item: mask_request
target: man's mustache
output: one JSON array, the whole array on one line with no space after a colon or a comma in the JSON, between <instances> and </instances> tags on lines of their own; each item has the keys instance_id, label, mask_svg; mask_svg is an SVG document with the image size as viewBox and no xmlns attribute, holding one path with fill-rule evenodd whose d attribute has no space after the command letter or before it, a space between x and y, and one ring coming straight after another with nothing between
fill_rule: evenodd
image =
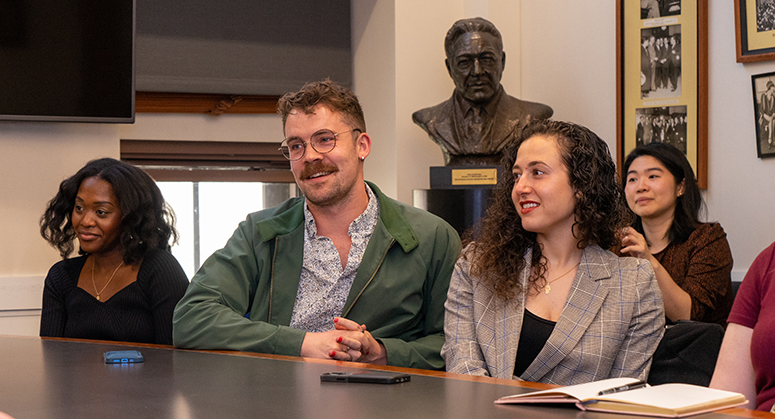
<instances>
[{"instance_id":1,"label":"man's mustache","mask_svg":"<svg viewBox=\"0 0 775 419\"><path fill-rule=\"evenodd\" d=\"M301 179L307 179L312 175L317 173L326 172L335 172L339 170L335 165L327 164L320 162L314 162L304 168L300 175Z\"/></svg>"}]
</instances>

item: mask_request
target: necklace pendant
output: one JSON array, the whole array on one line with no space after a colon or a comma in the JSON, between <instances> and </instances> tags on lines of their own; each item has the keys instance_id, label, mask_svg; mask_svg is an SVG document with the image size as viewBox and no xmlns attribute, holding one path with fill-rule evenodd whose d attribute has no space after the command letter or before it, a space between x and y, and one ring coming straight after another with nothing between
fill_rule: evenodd
<instances>
[{"instance_id":1,"label":"necklace pendant","mask_svg":"<svg viewBox=\"0 0 775 419\"><path fill-rule=\"evenodd\" d=\"M99 293L96 297L97 300L100 301L100 298Z\"/></svg>"},{"instance_id":2,"label":"necklace pendant","mask_svg":"<svg viewBox=\"0 0 775 419\"><path fill-rule=\"evenodd\" d=\"M546 284L544 289L545 293L545 294L549 294L551 290L551 288L549 284Z\"/></svg>"}]
</instances>

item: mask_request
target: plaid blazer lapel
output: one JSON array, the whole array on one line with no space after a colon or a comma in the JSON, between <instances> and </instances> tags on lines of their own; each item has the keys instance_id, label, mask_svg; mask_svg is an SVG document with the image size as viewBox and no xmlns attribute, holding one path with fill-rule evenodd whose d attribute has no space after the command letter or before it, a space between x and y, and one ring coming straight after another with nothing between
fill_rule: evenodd
<instances>
[{"instance_id":1,"label":"plaid blazer lapel","mask_svg":"<svg viewBox=\"0 0 775 419\"><path fill-rule=\"evenodd\" d=\"M580 355L571 354L599 311L608 293L608 289L599 285L598 280L612 277L609 267L604 263L601 255L604 251L596 246L589 246L585 250L566 303L551 335L543 348L522 376L525 380L550 382L555 381L571 381L557 378L555 380L545 381L540 379L564 361L569 365L574 364L574 358L580 359ZM569 377L573 374L573 370L559 370L555 373L567 373ZM596 351L587 347L590 352Z\"/></svg>"}]
</instances>

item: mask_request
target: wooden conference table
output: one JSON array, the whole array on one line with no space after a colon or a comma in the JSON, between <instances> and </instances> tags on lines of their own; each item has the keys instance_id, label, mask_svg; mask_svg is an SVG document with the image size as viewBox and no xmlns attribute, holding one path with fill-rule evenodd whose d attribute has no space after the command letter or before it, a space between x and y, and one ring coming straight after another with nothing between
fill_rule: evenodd
<instances>
[{"instance_id":1,"label":"wooden conference table","mask_svg":"<svg viewBox=\"0 0 775 419\"><path fill-rule=\"evenodd\" d=\"M572 407L502 406L492 403L497 397L546 388L545 385L404 368L378 367L334 361L236 352L180 350L158 345L126 345L112 342L0 336L0 410L18 419L49 418L108 418L313 418L357 419L452 418L631 419L635 416L582 412ZM351 371L364 368L393 370L412 373L411 382L390 385L341 383L320 383L319 375L332 371ZM105 364L102 355L108 350L139 349L145 358L145 363L123 365ZM774 415L742 409L729 409L722 412L696 416L701 419L770 418Z\"/></svg>"}]
</instances>

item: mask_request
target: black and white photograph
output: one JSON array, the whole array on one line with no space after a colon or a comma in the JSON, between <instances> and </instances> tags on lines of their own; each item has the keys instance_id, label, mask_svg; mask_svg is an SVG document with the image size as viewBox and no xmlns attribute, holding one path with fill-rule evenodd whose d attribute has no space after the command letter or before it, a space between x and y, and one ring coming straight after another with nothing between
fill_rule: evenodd
<instances>
[{"instance_id":1,"label":"black and white photograph","mask_svg":"<svg viewBox=\"0 0 775 419\"><path fill-rule=\"evenodd\" d=\"M771 72L752 76L753 97L755 112L757 151L759 157L775 157L775 72Z\"/></svg>"},{"instance_id":2,"label":"black and white photograph","mask_svg":"<svg viewBox=\"0 0 775 419\"><path fill-rule=\"evenodd\" d=\"M641 19L649 19L670 16L676 16L681 14L681 0L641 0Z\"/></svg>"},{"instance_id":3,"label":"black and white photograph","mask_svg":"<svg viewBox=\"0 0 775 419\"><path fill-rule=\"evenodd\" d=\"M641 99L657 99L681 96L681 29L680 25L672 25L652 28L641 29Z\"/></svg>"},{"instance_id":4,"label":"black and white photograph","mask_svg":"<svg viewBox=\"0 0 775 419\"><path fill-rule=\"evenodd\" d=\"M756 0L756 28L757 32L761 32L775 30L775 1L771 0Z\"/></svg>"},{"instance_id":5,"label":"black and white photograph","mask_svg":"<svg viewBox=\"0 0 775 419\"><path fill-rule=\"evenodd\" d=\"M636 109L636 142L637 146L657 142L671 144L686 154L687 150L687 106L673 106L671 107L641 108Z\"/></svg>"}]
</instances>

